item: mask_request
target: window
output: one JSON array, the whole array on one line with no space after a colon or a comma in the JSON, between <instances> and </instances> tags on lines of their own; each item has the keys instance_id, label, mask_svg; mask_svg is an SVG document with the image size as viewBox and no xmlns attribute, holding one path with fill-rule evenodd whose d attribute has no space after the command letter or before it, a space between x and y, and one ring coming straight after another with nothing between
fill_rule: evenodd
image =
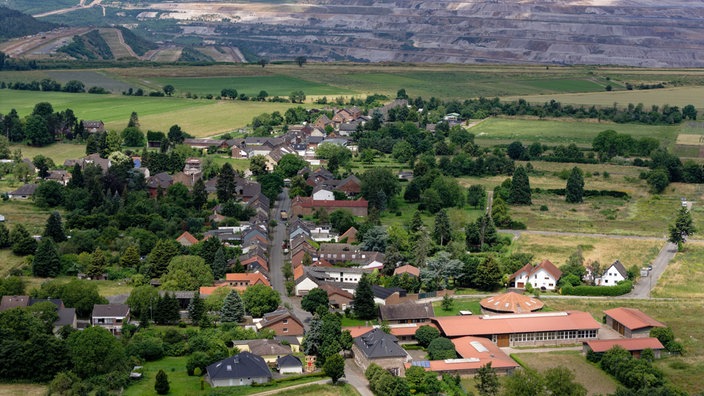
<instances>
[{"instance_id":1,"label":"window","mask_svg":"<svg viewBox=\"0 0 704 396\"><path fill-rule=\"evenodd\" d=\"M283 328L283 332L286 332L284 333L288 332L288 328Z\"/></svg>"},{"instance_id":2,"label":"window","mask_svg":"<svg viewBox=\"0 0 704 396\"><path fill-rule=\"evenodd\" d=\"M284 319L283 322L283 324L288 324L288 319Z\"/></svg>"}]
</instances>

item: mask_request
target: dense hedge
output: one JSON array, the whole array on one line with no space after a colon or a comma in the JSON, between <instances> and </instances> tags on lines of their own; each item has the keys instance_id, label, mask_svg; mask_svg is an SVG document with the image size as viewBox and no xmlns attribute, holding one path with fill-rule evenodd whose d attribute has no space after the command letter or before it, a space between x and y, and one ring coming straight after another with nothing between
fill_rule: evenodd
<instances>
[{"instance_id":1,"label":"dense hedge","mask_svg":"<svg viewBox=\"0 0 704 396\"><path fill-rule=\"evenodd\" d=\"M623 198L627 199L630 198L629 194L625 192L612 190L584 190L583 197L592 197L605 196L619 198ZM532 190L537 193L544 192L557 195L563 196L567 193L565 189L546 189L544 190L539 188Z\"/></svg>"},{"instance_id":2,"label":"dense hedge","mask_svg":"<svg viewBox=\"0 0 704 396\"><path fill-rule=\"evenodd\" d=\"M588 296L618 296L629 293L632 289L633 285L632 281L622 281L617 286L571 286L567 285L562 287L561 294L565 295Z\"/></svg>"}]
</instances>

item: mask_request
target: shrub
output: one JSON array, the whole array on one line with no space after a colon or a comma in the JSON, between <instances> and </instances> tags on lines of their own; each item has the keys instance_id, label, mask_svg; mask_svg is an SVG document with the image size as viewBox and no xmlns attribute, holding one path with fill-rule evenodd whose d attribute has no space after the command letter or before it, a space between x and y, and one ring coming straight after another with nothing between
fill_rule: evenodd
<instances>
[{"instance_id":1,"label":"shrub","mask_svg":"<svg viewBox=\"0 0 704 396\"><path fill-rule=\"evenodd\" d=\"M547 212L549 209L547 205L541 205L539 209L540 211Z\"/></svg>"},{"instance_id":2,"label":"shrub","mask_svg":"<svg viewBox=\"0 0 704 396\"><path fill-rule=\"evenodd\" d=\"M633 285L631 281L624 281L615 286L573 286L565 285L561 290L561 294L566 295L589 296L618 296L629 293L632 289Z\"/></svg>"},{"instance_id":3,"label":"shrub","mask_svg":"<svg viewBox=\"0 0 704 396\"><path fill-rule=\"evenodd\" d=\"M449 339L442 337L438 337L430 342L428 349L429 356L431 360L435 360L452 359L457 357L454 344Z\"/></svg>"}]
</instances>

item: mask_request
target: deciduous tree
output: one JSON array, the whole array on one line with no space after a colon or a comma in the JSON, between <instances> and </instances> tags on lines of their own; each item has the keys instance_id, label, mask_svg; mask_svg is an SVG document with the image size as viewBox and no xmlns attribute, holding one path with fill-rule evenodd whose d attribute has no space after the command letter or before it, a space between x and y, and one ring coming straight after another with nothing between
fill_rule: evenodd
<instances>
[{"instance_id":1,"label":"deciduous tree","mask_svg":"<svg viewBox=\"0 0 704 396\"><path fill-rule=\"evenodd\" d=\"M319 307L323 307L324 309L328 309L329 303L328 295L326 291L322 289L318 288L314 288L306 295L302 298L301 303L301 307L305 310L313 314L317 311Z\"/></svg>"},{"instance_id":2,"label":"deciduous tree","mask_svg":"<svg viewBox=\"0 0 704 396\"><path fill-rule=\"evenodd\" d=\"M329 357L328 357L323 365L323 370L326 376L331 377L332 383L336 384L339 379L344 376L345 366L345 360L340 354L335 354Z\"/></svg>"},{"instance_id":3,"label":"deciduous tree","mask_svg":"<svg viewBox=\"0 0 704 396\"><path fill-rule=\"evenodd\" d=\"M262 317L264 314L275 311L281 302L279 294L273 288L260 284L248 287L245 291L243 297L246 312L257 318Z\"/></svg>"},{"instance_id":4,"label":"deciduous tree","mask_svg":"<svg viewBox=\"0 0 704 396\"><path fill-rule=\"evenodd\" d=\"M668 241L677 244L679 246L685 243L687 238L695 233L696 229L693 222L691 214L686 207L681 207L673 224L669 228L669 236Z\"/></svg>"}]
</instances>

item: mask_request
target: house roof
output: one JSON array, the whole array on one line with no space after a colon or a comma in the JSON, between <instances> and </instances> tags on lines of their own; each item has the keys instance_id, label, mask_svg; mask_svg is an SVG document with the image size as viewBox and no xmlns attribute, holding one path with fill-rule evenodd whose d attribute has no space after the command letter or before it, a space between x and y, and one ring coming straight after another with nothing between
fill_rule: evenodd
<instances>
[{"instance_id":1,"label":"house roof","mask_svg":"<svg viewBox=\"0 0 704 396\"><path fill-rule=\"evenodd\" d=\"M2 296L0 304L0 312L19 307L26 307L30 305L30 296Z\"/></svg>"},{"instance_id":2,"label":"house roof","mask_svg":"<svg viewBox=\"0 0 704 396\"><path fill-rule=\"evenodd\" d=\"M187 242L191 244L191 245L196 244L200 241L191 234L187 231L185 231L177 238L176 239L179 243L183 244L183 242Z\"/></svg>"},{"instance_id":3,"label":"house roof","mask_svg":"<svg viewBox=\"0 0 704 396\"><path fill-rule=\"evenodd\" d=\"M429 302L416 304L418 303L408 302L407 303L388 305L383 305L379 306L381 319L386 321L399 320L428 319L435 316L432 304Z\"/></svg>"},{"instance_id":4,"label":"house roof","mask_svg":"<svg viewBox=\"0 0 704 396\"><path fill-rule=\"evenodd\" d=\"M319 286L319 288L327 292L329 298L332 298L332 296L337 295L351 300L354 298L353 294L346 291L338 287L326 282L322 282Z\"/></svg>"},{"instance_id":5,"label":"house roof","mask_svg":"<svg viewBox=\"0 0 704 396\"><path fill-rule=\"evenodd\" d=\"M374 297L379 298L384 300L398 291L399 296L405 296L407 292L403 289L395 287L387 288L377 285L372 285L372 290Z\"/></svg>"},{"instance_id":6,"label":"house roof","mask_svg":"<svg viewBox=\"0 0 704 396\"><path fill-rule=\"evenodd\" d=\"M265 275L260 272L256 272L252 273L226 273L226 281L230 281L235 282L235 281L244 282L249 282L249 285L262 284L267 286L271 286L270 282Z\"/></svg>"},{"instance_id":7,"label":"house roof","mask_svg":"<svg viewBox=\"0 0 704 396\"><path fill-rule=\"evenodd\" d=\"M72 325L76 317L76 308L59 308L57 312L58 314L58 318L53 324L55 327L59 327L67 325Z\"/></svg>"},{"instance_id":8,"label":"house roof","mask_svg":"<svg viewBox=\"0 0 704 396\"><path fill-rule=\"evenodd\" d=\"M257 326L260 328L264 328L268 327L285 319L291 319L299 324L303 328L304 326L300 319L298 318L286 308L280 307L277 310L263 315L262 319Z\"/></svg>"},{"instance_id":9,"label":"house roof","mask_svg":"<svg viewBox=\"0 0 704 396\"><path fill-rule=\"evenodd\" d=\"M543 302L535 298L517 293L513 292L510 292L485 298L480 301L480 305L487 310L498 312L523 313L535 311L540 309L544 306Z\"/></svg>"},{"instance_id":10,"label":"house roof","mask_svg":"<svg viewBox=\"0 0 704 396\"><path fill-rule=\"evenodd\" d=\"M269 271L269 269L268 262L263 258L257 255L256 255L241 261L241 265L247 267L245 266L251 265L255 263L258 263L260 267L262 267L264 270Z\"/></svg>"},{"instance_id":11,"label":"house roof","mask_svg":"<svg viewBox=\"0 0 704 396\"><path fill-rule=\"evenodd\" d=\"M395 268L393 275L402 275L406 273L413 276L418 277L420 276L420 270L416 267L408 264Z\"/></svg>"},{"instance_id":12,"label":"house roof","mask_svg":"<svg viewBox=\"0 0 704 396\"><path fill-rule=\"evenodd\" d=\"M305 208L352 208L359 207L368 208L368 201L364 199L354 200L314 200L310 197L302 197L298 196L293 200L292 205L299 205Z\"/></svg>"},{"instance_id":13,"label":"house roof","mask_svg":"<svg viewBox=\"0 0 704 396\"><path fill-rule=\"evenodd\" d=\"M302 363L299 358L293 355L290 354L277 358L277 365L279 368L286 367L302 367Z\"/></svg>"},{"instance_id":14,"label":"house roof","mask_svg":"<svg viewBox=\"0 0 704 396\"><path fill-rule=\"evenodd\" d=\"M594 352L605 352L616 346L619 346L629 351L640 351L646 349L664 349L664 347L660 341L656 338L648 337L650 338L633 338L621 339L599 340L587 341L583 342Z\"/></svg>"},{"instance_id":15,"label":"house roof","mask_svg":"<svg viewBox=\"0 0 704 396\"><path fill-rule=\"evenodd\" d=\"M624 279L628 279L628 272L624 265L618 260L616 260L612 265L605 270L605 274L611 268L612 268L618 272Z\"/></svg>"},{"instance_id":16,"label":"house roof","mask_svg":"<svg viewBox=\"0 0 704 396\"><path fill-rule=\"evenodd\" d=\"M560 279L562 272L553 264L548 260L543 260L541 263L535 266L529 263L514 273L509 277L509 281L519 276L521 273L526 272L529 277L542 269L549 273L556 281Z\"/></svg>"},{"instance_id":17,"label":"house roof","mask_svg":"<svg viewBox=\"0 0 704 396\"><path fill-rule=\"evenodd\" d=\"M124 304L96 304L93 306L92 317L126 317L129 313L130 310L128 305Z\"/></svg>"},{"instance_id":18,"label":"house roof","mask_svg":"<svg viewBox=\"0 0 704 396\"><path fill-rule=\"evenodd\" d=\"M451 359L428 361L416 361L406 364L407 368L415 365L423 367L428 371L440 371L444 372L449 371L475 370L491 362L492 368L515 368L519 366L517 363L503 352L493 343L488 338L467 336L452 340L460 359Z\"/></svg>"},{"instance_id":19,"label":"house roof","mask_svg":"<svg viewBox=\"0 0 704 396\"><path fill-rule=\"evenodd\" d=\"M607 315L631 330L635 330L650 327L666 327L666 325L652 318L640 310L633 308L628 308L621 307L603 311Z\"/></svg>"},{"instance_id":20,"label":"house roof","mask_svg":"<svg viewBox=\"0 0 704 396\"><path fill-rule=\"evenodd\" d=\"M358 230L353 226L352 226L339 237L340 241L346 238L347 243L352 243L357 242L357 236Z\"/></svg>"},{"instance_id":21,"label":"house roof","mask_svg":"<svg viewBox=\"0 0 704 396\"><path fill-rule=\"evenodd\" d=\"M469 316L459 316L437 317L432 319L447 337L474 336L521 333L574 330L598 330L601 326L589 313L578 311L566 311L564 312L555 312L519 314Z\"/></svg>"},{"instance_id":22,"label":"house roof","mask_svg":"<svg viewBox=\"0 0 704 396\"><path fill-rule=\"evenodd\" d=\"M278 341L266 339L255 339L257 340L252 340L247 343L250 349L250 352L256 355L261 356L269 356L274 355L278 356L290 354L291 350L290 346L285 346L278 342Z\"/></svg>"},{"instance_id":23,"label":"house roof","mask_svg":"<svg viewBox=\"0 0 704 396\"><path fill-rule=\"evenodd\" d=\"M250 352L242 352L238 354L215 363L206 368L208 376L211 380L226 379L273 377L264 359Z\"/></svg>"},{"instance_id":24,"label":"house roof","mask_svg":"<svg viewBox=\"0 0 704 396\"><path fill-rule=\"evenodd\" d=\"M386 333L379 328L377 328L369 332L358 337L354 338L354 343L357 347L368 359L402 357L406 357L407 353L398 345L398 341L396 337Z\"/></svg>"},{"instance_id":25,"label":"house roof","mask_svg":"<svg viewBox=\"0 0 704 396\"><path fill-rule=\"evenodd\" d=\"M33 195L38 187L38 184L32 184L34 183L30 184L26 184L14 191L9 193L9 195Z\"/></svg>"},{"instance_id":26,"label":"house roof","mask_svg":"<svg viewBox=\"0 0 704 396\"><path fill-rule=\"evenodd\" d=\"M297 265L293 270L293 275L294 281L302 277L303 277L304 273L305 273L303 265Z\"/></svg>"},{"instance_id":27,"label":"house roof","mask_svg":"<svg viewBox=\"0 0 704 396\"><path fill-rule=\"evenodd\" d=\"M284 335L277 335L273 337L275 338L274 339L279 341L281 342L285 341L289 343L291 345L299 345L301 344L301 340L302 339L298 338L302 336Z\"/></svg>"}]
</instances>

